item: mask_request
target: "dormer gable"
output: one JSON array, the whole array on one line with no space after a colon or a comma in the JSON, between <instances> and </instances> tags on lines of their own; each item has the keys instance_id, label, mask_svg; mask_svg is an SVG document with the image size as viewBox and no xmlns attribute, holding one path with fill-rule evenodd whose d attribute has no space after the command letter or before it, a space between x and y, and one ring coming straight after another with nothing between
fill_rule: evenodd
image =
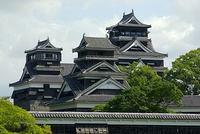
<instances>
[{"instance_id":1,"label":"dormer gable","mask_svg":"<svg viewBox=\"0 0 200 134\"><path fill-rule=\"evenodd\" d=\"M129 24L138 25L142 27L147 27L148 28L152 26L144 24L137 19L134 14L134 13L133 9L132 12L128 14L124 15L126 14L124 12L122 20L118 23L121 24Z\"/></svg>"},{"instance_id":2,"label":"dormer gable","mask_svg":"<svg viewBox=\"0 0 200 134\"><path fill-rule=\"evenodd\" d=\"M151 25L144 24L137 19L134 14L134 13L133 9L132 12L128 14L123 13L123 17L122 18L117 24L106 28L106 30L112 30L116 27L121 26L125 27L123 26L133 27L148 28L152 27L151 26Z\"/></svg>"},{"instance_id":3,"label":"dormer gable","mask_svg":"<svg viewBox=\"0 0 200 134\"><path fill-rule=\"evenodd\" d=\"M55 49L57 47L53 46L50 42L47 42L46 44L40 47L40 48L49 49Z\"/></svg>"},{"instance_id":4,"label":"dormer gable","mask_svg":"<svg viewBox=\"0 0 200 134\"><path fill-rule=\"evenodd\" d=\"M139 59L137 67L138 66L145 66L145 63L140 59Z\"/></svg>"},{"instance_id":5,"label":"dormer gable","mask_svg":"<svg viewBox=\"0 0 200 134\"><path fill-rule=\"evenodd\" d=\"M50 40L48 37L46 40L42 41L38 41L37 46L36 46L32 49L28 50L24 50L26 51L24 52L29 54L30 53L34 53L38 51L46 51L57 52L61 52L62 50L62 48L58 48L51 44Z\"/></svg>"},{"instance_id":6,"label":"dormer gable","mask_svg":"<svg viewBox=\"0 0 200 134\"><path fill-rule=\"evenodd\" d=\"M95 90L116 90L120 91L127 88L128 87L126 87L112 78L110 77L108 78L104 78L100 80L83 91L78 97L81 95L89 95L95 92Z\"/></svg>"},{"instance_id":7,"label":"dormer gable","mask_svg":"<svg viewBox=\"0 0 200 134\"><path fill-rule=\"evenodd\" d=\"M119 50L122 52L131 51L145 52L148 53L153 53L153 51L144 46L139 40L136 39L130 42Z\"/></svg>"},{"instance_id":8,"label":"dormer gable","mask_svg":"<svg viewBox=\"0 0 200 134\"><path fill-rule=\"evenodd\" d=\"M77 64L73 67L73 68L71 72L71 74L73 74L81 72L81 70Z\"/></svg>"},{"instance_id":9,"label":"dormer gable","mask_svg":"<svg viewBox=\"0 0 200 134\"><path fill-rule=\"evenodd\" d=\"M112 72L121 72L119 70L111 65L107 62L105 61L101 61L103 62L98 62L100 63L96 64L93 66L85 70L84 72L98 71L102 71L109 72L107 71Z\"/></svg>"},{"instance_id":10,"label":"dormer gable","mask_svg":"<svg viewBox=\"0 0 200 134\"><path fill-rule=\"evenodd\" d=\"M72 99L75 95L73 92L73 91L69 85L66 81L64 81L62 87L61 85L61 89L57 97L57 99L67 97L72 97Z\"/></svg>"}]
</instances>

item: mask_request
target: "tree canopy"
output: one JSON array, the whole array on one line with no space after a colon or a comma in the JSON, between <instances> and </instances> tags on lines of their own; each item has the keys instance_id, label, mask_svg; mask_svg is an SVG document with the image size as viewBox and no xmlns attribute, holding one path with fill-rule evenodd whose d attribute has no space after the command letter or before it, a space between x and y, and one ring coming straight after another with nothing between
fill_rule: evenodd
<instances>
[{"instance_id":1,"label":"tree canopy","mask_svg":"<svg viewBox=\"0 0 200 134\"><path fill-rule=\"evenodd\" d=\"M3 134L18 134L16 133L23 134L30 134L28 133L35 134L51 134L51 132L50 127L46 125L40 126L36 125L36 121L34 117L30 115L27 111L23 109L13 105L12 103L4 99L0 99L0 133Z\"/></svg>"},{"instance_id":2,"label":"tree canopy","mask_svg":"<svg viewBox=\"0 0 200 134\"><path fill-rule=\"evenodd\" d=\"M172 67L171 69L166 71L164 77L167 80L177 85L185 95L189 95L193 94L196 95L200 94L200 56L200 48L197 48L199 49L189 51L189 52L184 55L182 55L173 62L172 63Z\"/></svg>"},{"instance_id":3,"label":"tree canopy","mask_svg":"<svg viewBox=\"0 0 200 134\"><path fill-rule=\"evenodd\" d=\"M173 102L173 103L177 105L181 105L181 99L183 95L181 91L179 90L175 84L164 80L154 71L148 66L137 66L137 63L133 63L127 68L119 67L122 71L127 73L128 75L127 82L129 83L130 87L130 88L124 90L118 95L113 99L108 102L104 107L97 106L94 110L99 111L124 112L171 112L171 111L167 109L168 105Z\"/></svg>"}]
</instances>

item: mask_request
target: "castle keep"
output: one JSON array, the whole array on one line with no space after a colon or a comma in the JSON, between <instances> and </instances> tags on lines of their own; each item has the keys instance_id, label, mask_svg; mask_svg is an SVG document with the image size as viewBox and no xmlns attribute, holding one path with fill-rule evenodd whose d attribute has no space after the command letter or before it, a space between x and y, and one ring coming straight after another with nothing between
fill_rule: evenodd
<instances>
[{"instance_id":1,"label":"castle keep","mask_svg":"<svg viewBox=\"0 0 200 134\"><path fill-rule=\"evenodd\" d=\"M57 48L51 43L49 38L43 41L39 41L37 45L32 49L25 51L26 55L26 62L20 79L16 82L9 85L15 88L11 97L14 99L14 104L30 111L67 111L88 111L96 105L99 104L104 104L129 86L125 79L128 75L118 70L118 65L126 67L133 62L138 62L138 65L150 65L160 76L166 68L164 66L164 58L168 56L154 50L152 42L148 37L149 32L148 29L152 26L141 23L135 16L133 10L130 14L123 14L122 19L116 24L106 28L108 36L106 37L88 37L84 35L78 46L71 51L76 52L78 55L71 64L61 63L61 54L62 48Z\"/></svg>"}]
</instances>

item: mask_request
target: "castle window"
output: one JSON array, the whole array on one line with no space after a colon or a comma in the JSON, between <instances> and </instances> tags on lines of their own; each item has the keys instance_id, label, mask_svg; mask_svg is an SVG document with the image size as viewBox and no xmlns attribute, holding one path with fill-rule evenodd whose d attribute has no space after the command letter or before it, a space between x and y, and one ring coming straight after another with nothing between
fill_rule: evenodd
<instances>
[{"instance_id":1,"label":"castle window","mask_svg":"<svg viewBox=\"0 0 200 134\"><path fill-rule=\"evenodd\" d=\"M57 60L58 59L58 55L57 54L47 53L42 53L41 56L42 59L53 59Z\"/></svg>"},{"instance_id":2,"label":"castle window","mask_svg":"<svg viewBox=\"0 0 200 134\"><path fill-rule=\"evenodd\" d=\"M125 35L130 35L130 32L125 32Z\"/></svg>"},{"instance_id":3,"label":"castle window","mask_svg":"<svg viewBox=\"0 0 200 134\"><path fill-rule=\"evenodd\" d=\"M53 59L57 59L56 60L58 59L58 55L57 54L53 54Z\"/></svg>"},{"instance_id":4,"label":"castle window","mask_svg":"<svg viewBox=\"0 0 200 134\"><path fill-rule=\"evenodd\" d=\"M142 33L141 32L137 32L137 35L141 35Z\"/></svg>"},{"instance_id":5,"label":"castle window","mask_svg":"<svg viewBox=\"0 0 200 134\"><path fill-rule=\"evenodd\" d=\"M44 89L49 89L50 87L50 85L49 84L45 84L43 85Z\"/></svg>"},{"instance_id":6,"label":"castle window","mask_svg":"<svg viewBox=\"0 0 200 134\"><path fill-rule=\"evenodd\" d=\"M108 70L108 67L101 67L98 69L103 70Z\"/></svg>"},{"instance_id":7,"label":"castle window","mask_svg":"<svg viewBox=\"0 0 200 134\"><path fill-rule=\"evenodd\" d=\"M46 59L46 54L44 53L42 53L41 56L42 59Z\"/></svg>"},{"instance_id":8,"label":"castle window","mask_svg":"<svg viewBox=\"0 0 200 134\"><path fill-rule=\"evenodd\" d=\"M39 92L44 92L44 89L38 89Z\"/></svg>"},{"instance_id":9,"label":"castle window","mask_svg":"<svg viewBox=\"0 0 200 134\"><path fill-rule=\"evenodd\" d=\"M35 54L33 55L31 55L31 60L35 59Z\"/></svg>"},{"instance_id":10,"label":"castle window","mask_svg":"<svg viewBox=\"0 0 200 134\"><path fill-rule=\"evenodd\" d=\"M152 66L156 64L153 63L147 63L147 65Z\"/></svg>"},{"instance_id":11,"label":"castle window","mask_svg":"<svg viewBox=\"0 0 200 134\"><path fill-rule=\"evenodd\" d=\"M134 32L129 33L132 35L136 35L136 33Z\"/></svg>"},{"instance_id":12,"label":"castle window","mask_svg":"<svg viewBox=\"0 0 200 134\"><path fill-rule=\"evenodd\" d=\"M95 83L96 81L95 80L91 80L91 83Z\"/></svg>"},{"instance_id":13,"label":"castle window","mask_svg":"<svg viewBox=\"0 0 200 134\"><path fill-rule=\"evenodd\" d=\"M29 95L36 95L37 91L29 91Z\"/></svg>"},{"instance_id":14,"label":"castle window","mask_svg":"<svg viewBox=\"0 0 200 134\"><path fill-rule=\"evenodd\" d=\"M44 96L44 99L52 99L54 97L50 96Z\"/></svg>"},{"instance_id":15,"label":"castle window","mask_svg":"<svg viewBox=\"0 0 200 134\"><path fill-rule=\"evenodd\" d=\"M142 35L145 36L146 36L146 32L143 32Z\"/></svg>"},{"instance_id":16,"label":"castle window","mask_svg":"<svg viewBox=\"0 0 200 134\"><path fill-rule=\"evenodd\" d=\"M52 54L50 53L46 53L46 59L52 59Z\"/></svg>"}]
</instances>

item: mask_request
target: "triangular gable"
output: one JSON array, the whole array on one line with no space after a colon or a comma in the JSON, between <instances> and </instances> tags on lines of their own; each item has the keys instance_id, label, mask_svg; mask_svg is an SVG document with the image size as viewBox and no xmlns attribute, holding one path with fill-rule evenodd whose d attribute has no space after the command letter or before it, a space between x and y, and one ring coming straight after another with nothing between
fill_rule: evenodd
<instances>
[{"instance_id":1,"label":"triangular gable","mask_svg":"<svg viewBox=\"0 0 200 134\"><path fill-rule=\"evenodd\" d=\"M96 64L93 66L84 71L84 72L97 71L101 70L104 71L118 72L121 72L119 70L115 68L105 61L101 62L98 62L100 63Z\"/></svg>"},{"instance_id":2,"label":"triangular gable","mask_svg":"<svg viewBox=\"0 0 200 134\"><path fill-rule=\"evenodd\" d=\"M72 70L71 73L72 74L79 72L81 72L81 70L78 65L75 65Z\"/></svg>"},{"instance_id":3,"label":"triangular gable","mask_svg":"<svg viewBox=\"0 0 200 134\"><path fill-rule=\"evenodd\" d=\"M50 43L50 39L49 38L43 41L39 42L38 43L37 48L40 48L45 49L43 48L47 49L50 48L48 49L53 49L57 48Z\"/></svg>"},{"instance_id":4,"label":"triangular gable","mask_svg":"<svg viewBox=\"0 0 200 134\"><path fill-rule=\"evenodd\" d=\"M133 12L130 14L129 20L125 23L128 24L134 24L143 25L147 25L145 24L144 24L138 20L135 16Z\"/></svg>"},{"instance_id":5,"label":"triangular gable","mask_svg":"<svg viewBox=\"0 0 200 134\"><path fill-rule=\"evenodd\" d=\"M43 46L40 48L44 48L47 49L45 48L53 49L57 47L55 47L49 42L48 42Z\"/></svg>"},{"instance_id":6,"label":"triangular gable","mask_svg":"<svg viewBox=\"0 0 200 134\"><path fill-rule=\"evenodd\" d=\"M125 86L115 80L111 78L108 78L104 80L99 83L98 82L84 90L81 94L84 95L88 95L98 89L102 89L104 90L108 89L110 90L114 89L112 90L116 89L114 90L118 89L116 90L122 90L126 88Z\"/></svg>"},{"instance_id":7,"label":"triangular gable","mask_svg":"<svg viewBox=\"0 0 200 134\"><path fill-rule=\"evenodd\" d=\"M148 28L148 27L152 27L149 25L144 24L137 19L134 14L133 9L132 12L128 14L124 15L126 14L124 12L122 20L118 23L121 24L131 24L140 25L144 27L144 26Z\"/></svg>"},{"instance_id":8,"label":"triangular gable","mask_svg":"<svg viewBox=\"0 0 200 134\"><path fill-rule=\"evenodd\" d=\"M127 48L123 50L123 52L130 51L141 51L149 53L152 53L152 51L146 47L139 41L137 39L134 41L130 44L129 43L129 47L127 47Z\"/></svg>"},{"instance_id":9,"label":"triangular gable","mask_svg":"<svg viewBox=\"0 0 200 134\"><path fill-rule=\"evenodd\" d=\"M61 89L59 93L57 98L59 98L64 95L64 96L68 97L69 95L72 96L73 95L74 97L74 94L68 83L65 81L61 87Z\"/></svg>"},{"instance_id":10,"label":"triangular gable","mask_svg":"<svg viewBox=\"0 0 200 134\"><path fill-rule=\"evenodd\" d=\"M139 61L137 66L145 66L144 62L141 60Z\"/></svg>"}]
</instances>

